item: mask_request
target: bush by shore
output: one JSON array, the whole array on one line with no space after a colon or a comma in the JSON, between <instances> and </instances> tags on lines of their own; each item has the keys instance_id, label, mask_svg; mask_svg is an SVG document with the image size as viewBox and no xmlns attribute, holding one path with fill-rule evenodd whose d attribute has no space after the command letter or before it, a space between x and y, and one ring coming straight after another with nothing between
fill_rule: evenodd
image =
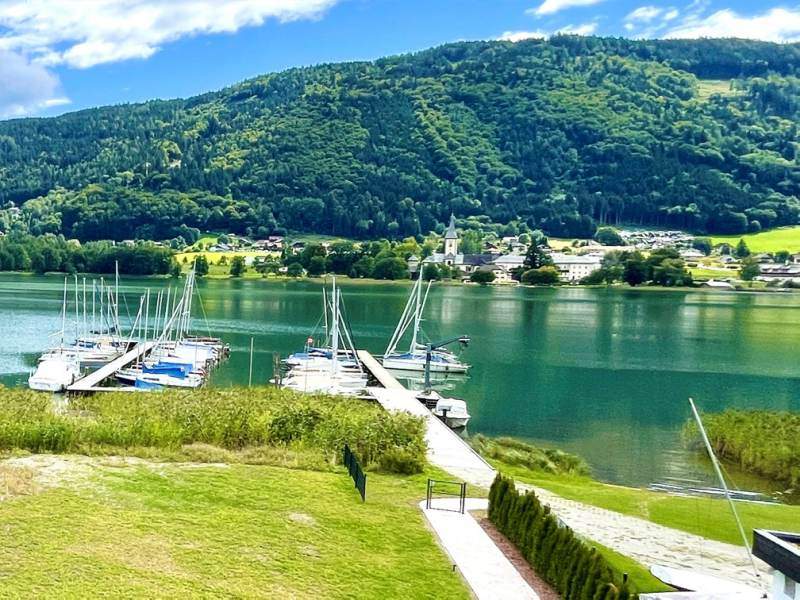
<instances>
[{"instance_id":1,"label":"bush by shore","mask_svg":"<svg viewBox=\"0 0 800 600\"><path fill-rule=\"evenodd\" d=\"M332 466L340 462L343 445L348 443L362 463L370 468L392 472L419 473L425 465L424 426L421 419L404 414L386 413L375 404L353 399L299 395L273 387L172 391L148 394L108 393L71 399L66 410L54 411L50 397L25 390L0 390L0 450L20 450L38 453L130 454L167 457L190 454L193 458L215 460L222 454L240 462L270 462L270 456L287 451L304 454L304 464Z\"/></svg>"},{"instance_id":2,"label":"bush by shore","mask_svg":"<svg viewBox=\"0 0 800 600\"><path fill-rule=\"evenodd\" d=\"M742 410L728 409L721 413L703 414L703 422L714 452L722 459L736 463L744 470L785 484L792 487L800 486L800 414L787 412L778 412L758 410ZM704 451L696 425L693 421L686 424L684 431L685 438L690 446Z\"/></svg>"}]
</instances>

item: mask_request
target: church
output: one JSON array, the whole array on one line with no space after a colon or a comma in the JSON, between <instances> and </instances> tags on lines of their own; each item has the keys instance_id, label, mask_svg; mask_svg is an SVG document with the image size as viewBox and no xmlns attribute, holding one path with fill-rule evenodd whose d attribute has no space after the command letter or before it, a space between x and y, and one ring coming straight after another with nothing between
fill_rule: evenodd
<instances>
[{"instance_id":1,"label":"church","mask_svg":"<svg viewBox=\"0 0 800 600\"><path fill-rule=\"evenodd\" d=\"M419 272L427 264L443 265L458 269L463 277L467 277L477 270L488 270L494 272L497 280L501 280L510 279L510 273L505 273L510 270L505 265L495 264L499 257L495 254L465 254L459 253L459 236L456 230L455 217L451 214L449 225L445 233L443 252L430 255L421 261L418 257L410 257L408 263L411 277L416 278ZM520 266L524 257L519 257L519 264L509 267Z\"/></svg>"}]
</instances>

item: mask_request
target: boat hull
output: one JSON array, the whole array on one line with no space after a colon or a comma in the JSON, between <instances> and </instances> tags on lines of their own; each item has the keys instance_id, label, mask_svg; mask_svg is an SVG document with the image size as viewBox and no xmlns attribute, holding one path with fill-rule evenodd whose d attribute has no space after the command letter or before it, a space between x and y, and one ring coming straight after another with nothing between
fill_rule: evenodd
<instances>
[{"instance_id":1,"label":"boat hull","mask_svg":"<svg viewBox=\"0 0 800 600\"><path fill-rule=\"evenodd\" d=\"M384 368L405 371L425 372L425 359L409 358L404 358L384 357L382 363ZM470 366L462 363L452 363L431 361L430 366L430 371L437 373L466 373Z\"/></svg>"}]
</instances>

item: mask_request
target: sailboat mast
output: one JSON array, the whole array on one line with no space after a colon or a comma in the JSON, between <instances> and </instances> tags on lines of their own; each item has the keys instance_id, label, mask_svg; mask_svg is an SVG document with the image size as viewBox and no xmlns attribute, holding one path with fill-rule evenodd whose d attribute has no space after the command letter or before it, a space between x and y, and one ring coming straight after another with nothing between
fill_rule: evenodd
<instances>
[{"instance_id":1,"label":"sailboat mast","mask_svg":"<svg viewBox=\"0 0 800 600\"><path fill-rule=\"evenodd\" d=\"M64 282L63 296L62 303L62 323L60 341L60 347L63 351L65 339L66 308L67 290L67 282L69 278L65 277Z\"/></svg>"},{"instance_id":2,"label":"sailboat mast","mask_svg":"<svg viewBox=\"0 0 800 600\"><path fill-rule=\"evenodd\" d=\"M692 397L689 401L693 415L697 423L703 441L719 481L723 488L725 495L735 519L738 529L743 541L751 565L756 578L761 578L754 561L751 551L748 539L746 535L740 518L737 511L726 482L724 478L718 461L716 457Z\"/></svg>"},{"instance_id":3,"label":"sailboat mast","mask_svg":"<svg viewBox=\"0 0 800 600\"><path fill-rule=\"evenodd\" d=\"M94 279L92 282L92 332L93 334L96 330L95 306L96 290L96 282Z\"/></svg>"},{"instance_id":4,"label":"sailboat mast","mask_svg":"<svg viewBox=\"0 0 800 600\"><path fill-rule=\"evenodd\" d=\"M79 321L79 303L78 280L77 273L74 277L74 281L75 287L74 286L75 306L75 331L76 343L80 336L79 329L80 324Z\"/></svg>"},{"instance_id":5,"label":"sailboat mast","mask_svg":"<svg viewBox=\"0 0 800 600\"><path fill-rule=\"evenodd\" d=\"M339 326L339 293L336 287L336 282L334 276L333 281L332 297L333 296L332 312L331 335L332 358L331 367L331 376L335 376L337 371L338 365Z\"/></svg>"},{"instance_id":6,"label":"sailboat mast","mask_svg":"<svg viewBox=\"0 0 800 600\"><path fill-rule=\"evenodd\" d=\"M416 288L415 302L414 325L411 342L410 351L413 354L417 348L418 340L419 327L421 315L421 283L422 279L420 276Z\"/></svg>"},{"instance_id":7,"label":"sailboat mast","mask_svg":"<svg viewBox=\"0 0 800 600\"><path fill-rule=\"evenodd\" d=\"M86 281L86 277L83 277L82 283L83 291L83 329L84 335L88 335L87 326L87 300Z\"/></svg>"}]
</instances>

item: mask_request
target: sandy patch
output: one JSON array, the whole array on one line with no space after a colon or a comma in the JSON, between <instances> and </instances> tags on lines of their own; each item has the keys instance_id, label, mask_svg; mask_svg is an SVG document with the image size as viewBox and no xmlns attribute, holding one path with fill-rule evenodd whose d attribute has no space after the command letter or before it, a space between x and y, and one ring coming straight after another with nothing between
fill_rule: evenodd
<instances>
[{"instance_id":1,"label":"sandy patch","mask_svg":"<svg viewBox=\"0 0 800 600\"><path fill-rule=\"evenodd\" d=\"M300 524L307 526L316 526L316 521L311 515L304 513L290 513L288 516L289 520L295 523Z\"/></svg>"}]
</instances>

